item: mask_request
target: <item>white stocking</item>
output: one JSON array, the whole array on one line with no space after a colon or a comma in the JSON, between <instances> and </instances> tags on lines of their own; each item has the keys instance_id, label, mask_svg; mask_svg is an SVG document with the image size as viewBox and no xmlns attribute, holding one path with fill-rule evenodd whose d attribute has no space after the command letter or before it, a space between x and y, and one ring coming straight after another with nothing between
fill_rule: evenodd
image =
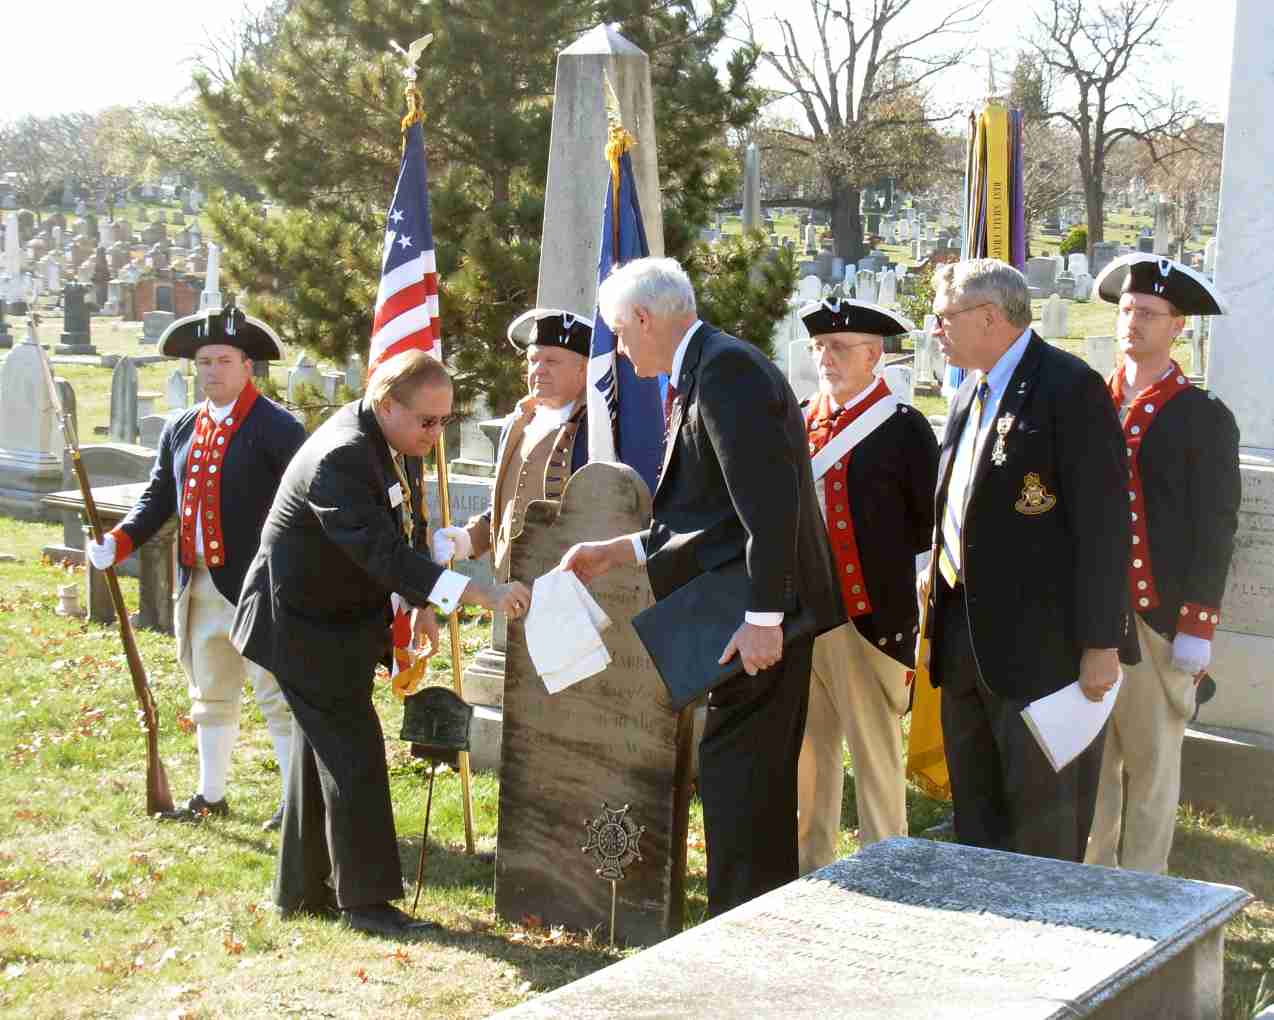
<instances>
[{"instance_id":1,"label":"white stocking","mask_svg":"<svg viewBox=\"0 0 1274 1020\"><path fill-rule=\"evenodd\" d=\"M197 739L200 769L199 792L208 803L216 803L224 798L231 757L240 727L236 722L229 725L200 725L197 729Z\"/></svg>"}]
</instances>

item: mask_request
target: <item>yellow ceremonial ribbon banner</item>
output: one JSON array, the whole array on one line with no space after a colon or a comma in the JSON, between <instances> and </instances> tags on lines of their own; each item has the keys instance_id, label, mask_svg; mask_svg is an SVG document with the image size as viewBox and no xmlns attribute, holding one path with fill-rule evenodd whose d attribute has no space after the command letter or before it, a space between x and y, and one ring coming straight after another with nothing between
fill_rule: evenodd
<instances>
[{"instance_id":1,"label":"yellow ceremonial ribbon banner","mask_svg":"<svg viewBox=\"0 0 1274 1020\"><path fill-rule=\"evenodd\" d=\"M945 754L941 720L941 690L932 686L930 668L932 650L929 615L933 600L927 597L923 600L919 625L920 639L917 652L913 683L911 714L906 767L907 778L929 797L941 800L951 800L950 779ZM929 565L926 592L932 592L937 578L937 565L941 543L935 539Z\"/></svg>"},{"instance_id":2,"label":"yellow ceremonial ribbon banner","mask_svg":"<svg viewBox=\"0 0 1274 1020\"><path fill-rule=\"evenodd\" d=\"M980 119L979 132L984 144L987 187L986 204L987 241L986 256L1011 263L1010 232L1008 114L1005 108L992 105L987 107Z\"/></svg>"}]
</instances>

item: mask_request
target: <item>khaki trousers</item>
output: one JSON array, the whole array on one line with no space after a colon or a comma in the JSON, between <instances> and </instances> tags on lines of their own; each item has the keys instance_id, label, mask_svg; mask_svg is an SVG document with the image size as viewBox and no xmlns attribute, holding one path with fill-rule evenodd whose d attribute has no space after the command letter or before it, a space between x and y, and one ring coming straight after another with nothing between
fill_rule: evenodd
<instances>
[{"instance_id":1,"label":"khaki trousers","mask_svg":"<svg viewBox=\"0 0 1274 1020\"><path fill-rule=\"evenodd\" d=\"M207 567L196 566L185 589L178 598L174 621L180 661L188 680L188 692L192 702L191 719L197 726L224 726L238 724L245 681L252 684L256 700L272 737L290 735L292 722L291 712L273 675L258 665L244 658L230 642L229 634L236 608L216 588Z\"/></svg>"},{"instance_id":2,"label":"khaki trousers","mask_svg":"<svg viewBox=\"0 0 1274 1020\"><path fill-rule=\"evenodd\" d=\"M1137 617L1138 634L1143 658L1139 665L1124 668L1124 680L1108 725L1095 814L1084 863L1159 873L1165 872L1173 838L1180 787L1181 754L1186 721L1194 709L1194 677L1171 666L1172 645Z\"/></svg>"},{"instance_id":3,"label":"khaki trousers","mask_svg":"<svg viewBox=\"0 0 1274 1020\"><path fill-rule=\"evenodd\" d=\"M849 622L815 640L807 719L798 764L798 837L801 875L836 861L844 780L842 741L847 741L854 769L861 844L865 846L889 837L907 834L904 765L900 718L908 703L904 666L872 646Z\"/></svg>"}]
</instances>

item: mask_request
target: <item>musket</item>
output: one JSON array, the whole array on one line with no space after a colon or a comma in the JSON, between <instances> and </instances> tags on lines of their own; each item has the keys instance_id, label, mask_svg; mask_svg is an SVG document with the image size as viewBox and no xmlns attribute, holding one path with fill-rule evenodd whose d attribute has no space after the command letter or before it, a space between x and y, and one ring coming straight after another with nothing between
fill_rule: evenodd
<instances>
[{"instance_id":1,"label":"musket","mask_svg":"<svg viewBox=\"0 0 1274 1020\"><path fill-rule=\"evenodd\" d=\"M174 804L165 770L159 755L157 708L138 649L116 572L112 565L103 571L114 609L131 675L135 695L145 724L147 752L146 789L146 810L149 815L173 810ZM104 532L86 471L82 461L74 424L63 407L48 358L37 339L36 346L49 395L82 496L92 538L96 543L103 540Z\"/></svg>"}]
</instances>

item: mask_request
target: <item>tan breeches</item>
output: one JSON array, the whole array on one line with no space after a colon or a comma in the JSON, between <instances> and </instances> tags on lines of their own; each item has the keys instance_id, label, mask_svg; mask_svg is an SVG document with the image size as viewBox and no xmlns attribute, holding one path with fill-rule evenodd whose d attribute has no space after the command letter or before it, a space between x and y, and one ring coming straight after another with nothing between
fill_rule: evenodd
<instances>
[{"instance_id":1,"label":"tan breeches","mask_svg":"<svg viewBox=\"0 0 1274 1020\"><path fill-rule=\"evenodd\" d=\"M854 769L860 840L864 846L888 837L907 834L904 766L899 708L906 705L905 667L870 645L850 622L815 640L807 720L798 765L798 833L801 874L836 861L844 778L842 741L847 741Z\"/></svg>"},{"instance_id":2,"label":"tan breeches","mask_svg":"<svg viewBox=\"0 0 1274 1020\"><path fill-rule=\"evenodd\" d=\"M1194 686L1192 676L1171 666L1171 644L1137 617L1142 660L1140 664L1124 668L1124 679L1107 730L1095 814L1084 863L1159 873L1165 872L1173 838L1180 786L1181 753L1186 720L1194 711Z\"/></svg>"},{"instance_id":3,"label":"tan breeches","mask_svg":"<svg viewBox=\"0 0 1274 1020\"><path fill-rule=\"evenodd\" d=\"M180 661L188 680L188 691L192 702L191 719L198 726L234 725L238 722L245 681L252 684L256 700L272 736L288 736L291 731L291 713L273 674L244 658L230 642L229 633L236 608L217 590L206 567L196 567L186 588L179 598L174 620Z\"/></svg>"}]
</instances>

